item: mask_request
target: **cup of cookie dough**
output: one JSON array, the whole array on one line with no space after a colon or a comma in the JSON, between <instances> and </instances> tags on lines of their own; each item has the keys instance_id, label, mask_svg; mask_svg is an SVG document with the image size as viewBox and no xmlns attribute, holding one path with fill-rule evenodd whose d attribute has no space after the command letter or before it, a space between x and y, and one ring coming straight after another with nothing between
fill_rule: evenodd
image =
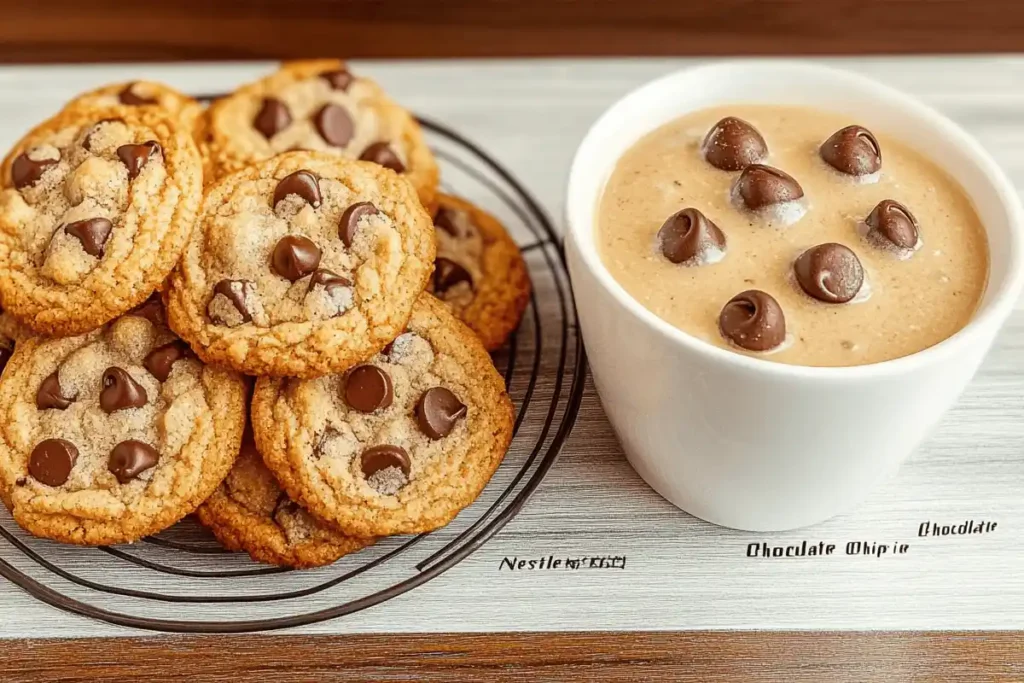
<instances>
[{"instance_id":1,"label":"cup of cookie dough","mask_svg":"<svg viewBox=\"0 0 1024 683\"><path fill-rule=\"evenodd\" d=\"M721 62L673 73L629 93L606 111L586 135L575 157L568 184L566 253L585 345L602 404L632 466L657 492L685 511L716 524L752 531L786 530L818 523L857 505L919 446L971 379L1018 298L1024 278L1024 213L1011 183L979 144L956 124L916 100L864 76L807 63L763 60ZM688 113L735 104L808 107L829 112L896 140L940 168L961 188L975 211L988 246L987 282L975 308L958 331L926 348L878 362L869 359L837 368L738 351L687 332L658 315L627 291L602 259L597 237L602 195L618 163L641 138ZM906 321L895 315L869 321L880 329L898 330ZM807 205L823 200L820 189ZM681 288L679 297L695 295ZM737 294L748 287L736 282ZM708 303L721 310L723 301Z\"/></svg>"}]
</instances>

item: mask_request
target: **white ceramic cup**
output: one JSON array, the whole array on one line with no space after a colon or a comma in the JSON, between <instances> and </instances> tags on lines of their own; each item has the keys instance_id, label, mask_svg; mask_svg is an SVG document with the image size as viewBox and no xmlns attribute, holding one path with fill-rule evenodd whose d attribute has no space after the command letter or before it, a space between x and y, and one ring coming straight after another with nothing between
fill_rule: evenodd
<instances>
[{"instance_id":1,"label":"white ceramic cup","mask_svg":"<svg viewBox=\"0 0 1024 683\"><path fill-rule=\"evenodd\" d=\"M818 523L856 505L918 446L972 378L1020 293L1024 268L1021 203L1009 181L981 146L956 124L911 97L860 75L806 63L770 61L726 61L670 74L633 91L611 107L588 132L575 157L568 186L566 250L580 323L596 386L611 423L633 467L660 494L685 511L716 524L752 531L784 530ZM988 287L978 311L966 327L938 345L900 359L856 367L822 368L787 365L734 353L691 337L645 309L610 276L597 252L593 233L599 199L618 158L642 136L685 113L713 106L741 102L804 105L843 113L853 122L898 138L944 167L969 194L987 231L992 263Z\"/></svg>"}]
</instances>

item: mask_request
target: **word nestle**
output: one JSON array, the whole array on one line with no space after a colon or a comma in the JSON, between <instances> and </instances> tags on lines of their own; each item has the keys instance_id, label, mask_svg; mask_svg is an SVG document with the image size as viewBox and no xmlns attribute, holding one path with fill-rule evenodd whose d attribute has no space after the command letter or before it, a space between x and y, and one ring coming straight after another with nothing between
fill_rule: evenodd
<instances>
[{"instance_id":1,"label":"word nestle","mask_svg":"<svg viewBox=\"0 0 1024 683\"><path fill-rule=\"evenodd\" d=\"M600 556L562 557L548 556L534 559L521 559L517 557L506 557L501 560L499 570L507 569L511 571L522 570L570 570L593 569L625 569L627 556Z\"/></svg>"}]
</instances>

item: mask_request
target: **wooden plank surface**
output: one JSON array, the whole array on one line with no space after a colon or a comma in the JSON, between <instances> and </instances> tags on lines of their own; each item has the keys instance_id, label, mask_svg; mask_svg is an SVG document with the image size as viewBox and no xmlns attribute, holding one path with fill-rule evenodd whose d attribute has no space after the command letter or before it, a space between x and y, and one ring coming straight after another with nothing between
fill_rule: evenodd
<instances>
[{"instance_id":1,"label":"wooden plank surface","mask_svg":"<svg viewBox=\"0 0 1024 683\"><path fill-rule=\"evenodd\" d=\"M174 2L107 0L50 0L46 2L0 1L0 61L19 62L272 58L324 55L347 57L443 57L609 55L835 54L1016 51L1024 49L1024 4L1016 0L713 0L690 2L675 0L342 0L255 0L241 1L178 0Z\"/></svg>"}]
</instances>

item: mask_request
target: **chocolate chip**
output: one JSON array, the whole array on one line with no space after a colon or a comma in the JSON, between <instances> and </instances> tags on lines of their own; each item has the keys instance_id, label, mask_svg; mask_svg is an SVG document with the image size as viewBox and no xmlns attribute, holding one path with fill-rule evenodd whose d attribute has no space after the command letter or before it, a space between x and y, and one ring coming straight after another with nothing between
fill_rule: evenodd
<instances>
[{"instance_id":1,"label":"chocolate chip","mask_svg":"<svg viewBox=\"0 0 1024 683\"><path fill-rule=\"evenodd\" d=\"M59 380L59 373L56 371L46 377L41 383L37 391L35 402L38 409L41 410L53 409L60 410L65 410L76 400L77 396L66 397L63 393Z\"/></svg>"},{"instance_id":2,"label":"chocolate chip","mask_svg":"<svg viewBox=\"0 0 1024 683\"><path fill-rule=\"evenodd\" d=\"M16 189L20 190L24 188L35 184L41 177L47 168L58 163L59 159L48 159L34 160L30 158L27 153L21 153L14 161L11 168L12 181Z\"/></svg>"},{"instance_id":3,"label":"chocolate chip","mask_svg":"<svg viewBox=\"0 0 1024 683\"><path fill-rule=\"evenodd\" d=\"M825 162L842 173L855 176L869 175L880 170L882 163L879 143L870 131L860 126L854 125L841 129L828 138L820 147L820 155Z\"/></svg>"},{"instance_id":4,"label":"chocolate chip","mask_svg":"<svg viewBox=\"0 0 1024 683\"><path fill-rule=\"evenodd\" d=\"M272 254L272 265L275 272L292 282L296 281L315 271L319 264L322 256L321 251L313 241L303 236L295 235L288 235L279 240Z\"/></svg>"},{"instance_id":5,"label":"chocolate chip","mask_svg":"<svg viewBox=\"0 0 1024 683\"><path fill-rule=\"evenodd\" d=\"M364 150L360 157L360 160L373 162L401 174L405 169L405 167L393 149L386 142L378 142L372 144Z\"/></svg>"},{"instance_id":6,"label":"chocolate chip","mask_svg":"<svg viewBox=\"0 0 1024 683\"><path fill-rule=\"evenodd\" d=\"M303 199L314 208L318 208L322 202L322 197L317 177L307 170L300 170L288 175L277 184L273 198L273 206L288 196L294 194Z\"/></svg>"},{"instance_id":7,"label":"chocolate chip","mask_svg":"<svg viewBox=\"0 0 1024 683\"><path fill-rule=\"evenodd\" d=\"M802 188L794 178L782 171L773 167L757 164L752 164L747 167L736 181L736 190L748 209L757 210L772 205L796 200L804 196Z\"/></svg>"},{"instance_id":8,"label":"chocolate chip","mask_svg":"<svg viewBox=\"0 0 1024 683\"><path fill-rule=\"evenodd\" d=\"M461 282L467 282L471 288L473 285L472 275L461 265L445 257L438 257L435 261L435 268L433 276L434 291L439 294L443 293Z\"/></svg>"},{"instance_id":9,"label":"chocolate chip","mask_svg":"<svg viewBox=\"0 0 1024 683\"><path fill-rule=\"evenodd\" d=\"M92 218L67 224L64 229L65 233L77 238L81 243L86 253L100 259L104 253L104 248L113 227L112 222L105 218Z\"/></svg>"},{"instance_id":10,"label":"chocolate chip","mask_svg":"<svg viewBox=\"0 0 1024 683\"><path fill-rule=\"evenodd\" d=\"M686 208L674 214L667 219L658 232L658 239L662 253L670 262L678 264L699 265L711 250L724 251L727 241L721 230L698 210L694 208Z\"/></svg>"},{"instance_id":11,"label":"chocolate chip","mask_svg":"<svg viewBox=\"0 0 1024 683\"><path fill-rule=\"evenodd\" d=\"M14 348L14 343L12 340L4 338L0 338L0 374L5 369L6 365L13 354Z\"/></svg>"},{"instance_id":12,"label":"chocolate chip","mask_svg":"<svg viewBox=\"0 0 1024 683\"><path fill-rule=\"evenodd\" d=\"M134 90L137 83L133 82L128 84L119 92L118 97L121 104L133 106L144 105L153 105L157 104L156 98L148 98L137 95Z\"/></svg>"},{"instance_id":13,"label":"chocolate chip","mask_svg":"<svg viewBox=\"0 0 1024 683\"><path fill-rule=\"evenodd\" d=\"M347 91L351 84L356 79L353 75L345 69L339 69L321 73L319 76L329 83L332 89L337 90Z\"/></svg>"},{"instance_id":14,"label":"chocolate chip","mask_svg":"<svg viewBox=\"0 0 1024 683\"><path fill-rule=\"evenodd\" d=\"M162 382L166 381L170 374L174 363L191 355L191 348L181 340L176 340L151 351L144 360L143 365L155 378Z\"/></svg>"},{"instance_id":15,"label":"chocolate chip","mask_svg":"<svg viewBox=\"0 0 1024 683\"><path fill-rule=\"evenodd\" d=\"M766 351L781 345L785 339L786 330L784 313L776 300L767 293L757 290L747 290L733 297L723 308L719 320L719 325L722 335L741 348L754 351Z\"/></svg>"},{"instance_id":16,"label":"chocolate chip","mask_svg":"<svg viewBox=\"0 0 1024 683\"><path fill-rule=\"evenodd\" d=\"M251 322L252 318L245 300L255 294L255 284L246 280L233 280L225 279L217 283L214 288L214 299L218 294L227 298L239 313L243 323ZM208 313L213 320L219 324L227 324L227 321L211 314L208 305Z\"/></svg>"},{"instance_id":17,"label":"chocolate chip","mask_svg":"<svg viewBox=\"0 0 1024 683\"><path fill-rule=\"evenodd\" d=\"M164 308L159 292L154 292L147 300L132 310L129 314L145 318L155 325L164 325Z\"/></svg>"},{"instance_id":18,"label":"chocolate chip","mask_svg":"<svg viewBox=\"0 0 1024 683\"><path fill-rule=\"evenodd\" d=\"M116 151L117 155L126 166L130 180L134 179L138 176L142 169L152 157L161 153L161 147L157 142L152 140L141 144L128 144L118 147Z\"/></svg>"},{"instance_id":19,"label":"chocolate chip","mask_svg":"<svg viewBox=\"0 0 1024 683\"><path fill-rule=\"evenodd\" d=\"M420 430L431 439L440 439L451 433L457 420L465 416L467 412L467 408L454 393L444 387L432 387L422 394L415 408L415 417Z\"/></svg>"},{"instance_id":20,"label":"chocolate chip","mask_svg":"<svg viewBox=\"0 0 1024 683\"><path fill-rule=\"evenodd\" d=\"M456 211L445 208L439 208L433 219L435 227L440 229L453 237L460 237L459 230L455 217Z\"/></svg>"},{"instance_id":21,"label":"chocolate chip","mask_svg":"<svg viewBox=\"0 0 1024 683\"><path fill-rule=\"evenodd\" d=\"M360 220L365 216L376 215L379 211L376 206L369 202L359 202L348 207L343 213L339 222L339 235L346 247L351 247L354 240L356 231Z\"/></svg>"},{"instance_id":22,"label":"chocolate chip","mask_svg":"<svg viewBox=\"0 0 1024 683\"><path fill-rule=\"evenodd\" d=\"M372 447L365 450L361 455L361 469L364 475L368 478L382 470L393 467L400 469L405 476L409 476L411 463L407 452L402 447L387 444Z\"/></svg>"},{"instance_id":23,"label":"chocolate chip","mask_svg":"<svg viewBox=\"0 0 1024 683\"><path fill-rule=\"evenodd\" d=\"M344 148L352 138L354 133L354 122L345 108L335 104L326 104L314 116L313 121L321 137L330 145Z\"/></svg>"},{"instance_id":24,"label":"chocolate chip","mask_svg":"<svg viewBox=\"0 0 1024 683\"><path fill-rule=\"evenodd\" d=\"M292 118L287 105L282 101L275 98L264 98L262 105L253 122L253 126L268 140L291 124Z\"/></svg>"},{"instance_id":25,"label":"chocolate chip","mask_svg":"<svg viewBox=\"0 0 1024 683\"><path fill-rule=\"evenodd\" d=\"M761 162L768 154L767 144L759 132L750 123L735 117L726 117L719 121L711 128L702 142L701 149L703 156L712 166L727 171L736 171L741 170L752 164Z\"/></svg>"},{"instance_id":26,"label":"chocolate chip","mask_svg":"<svg viewBox=\"0 0 1024 683\"><path fill-rule=\"evenodd\" d=\"M863 268L856 254L846 246L836 243L826 243L808 249L797 258L794 264L794 270L798 284L810 296L825 303L846 303L855 297L860 290L863 283Z\"/></svg>"},{"instance_id":27,"label":"chocolate chip","mask_svg":"<svg viewBox=\"0 0 1024 683\"><path fill-rule=\"evenodd\" d=\"M356 367L348 373L344 389L346 403L353 409L363 413L371 413L379 409L388 407L392 404L393 396L392 382L389 374L377 366L368 364L364 364Z\"/></svg>"},{"instance_id":28,"label":"chocolate chip","mask_svg":"<svg viewBox=\"0 0 1024 683\"><path fill-rule=\"evenodd\" d=\"M28 470L30 475L39 482L49 486L59 486L65 483L69 477L78 457L78 448L70 442L62 439L48 439L41 442L33 449L28 462Z\"/></svg>"},{"instance_id":29,"label":"chocolate chip","mask_svg":"<svg viewBox=\"0 0 1024 683\"><path fill-rule=\"evenodd\" d=\"M871 212L865 221L869 229L868 238L880 246L902 250L910 250L915 248L918 242L919 234L918 224L914 216L907 207L894 200L887 199L878 203Z\"/></svg>"},{"instance_id":30,"label":"chocolate chip","mask_svg":"<svg viewBox=\"0 0 1024 683\"><path fill-rule=\"evenodd\" d=\"M307 292L312 292L314 288L319 286L324 288L329 294L337 289L351 286L352 282L346 278L336 274L329 270L323 269L318 269L313 274L310 279Z\"/></svg>"},{"instance_id":31,"label":"chocolate chip","mask_svg":"<svg viewBox=\"0 0 1024 683\"><path fill-rule=\"evenodd\" d=\"M116 445L111 451L108 458L108 469L117 479L119 483L126 484L138 477L138 475L156 465L160 456L156 449L146 443L136 440L127 440Z\"/></svg>"},{"instance_id":32,"label":"chocolate chip","mask_svg":"<svg viewBox=\"0 0 1024 683\"><path fill-rule=\"evenodd\" d=\"M99 398L101 408L108 414L122 410L141 407L147 404L148 398L145 388L133 379L127 371L118 367L110 367L103 373L102 384L103 388Z\"/></svg>"}]
</instances>

